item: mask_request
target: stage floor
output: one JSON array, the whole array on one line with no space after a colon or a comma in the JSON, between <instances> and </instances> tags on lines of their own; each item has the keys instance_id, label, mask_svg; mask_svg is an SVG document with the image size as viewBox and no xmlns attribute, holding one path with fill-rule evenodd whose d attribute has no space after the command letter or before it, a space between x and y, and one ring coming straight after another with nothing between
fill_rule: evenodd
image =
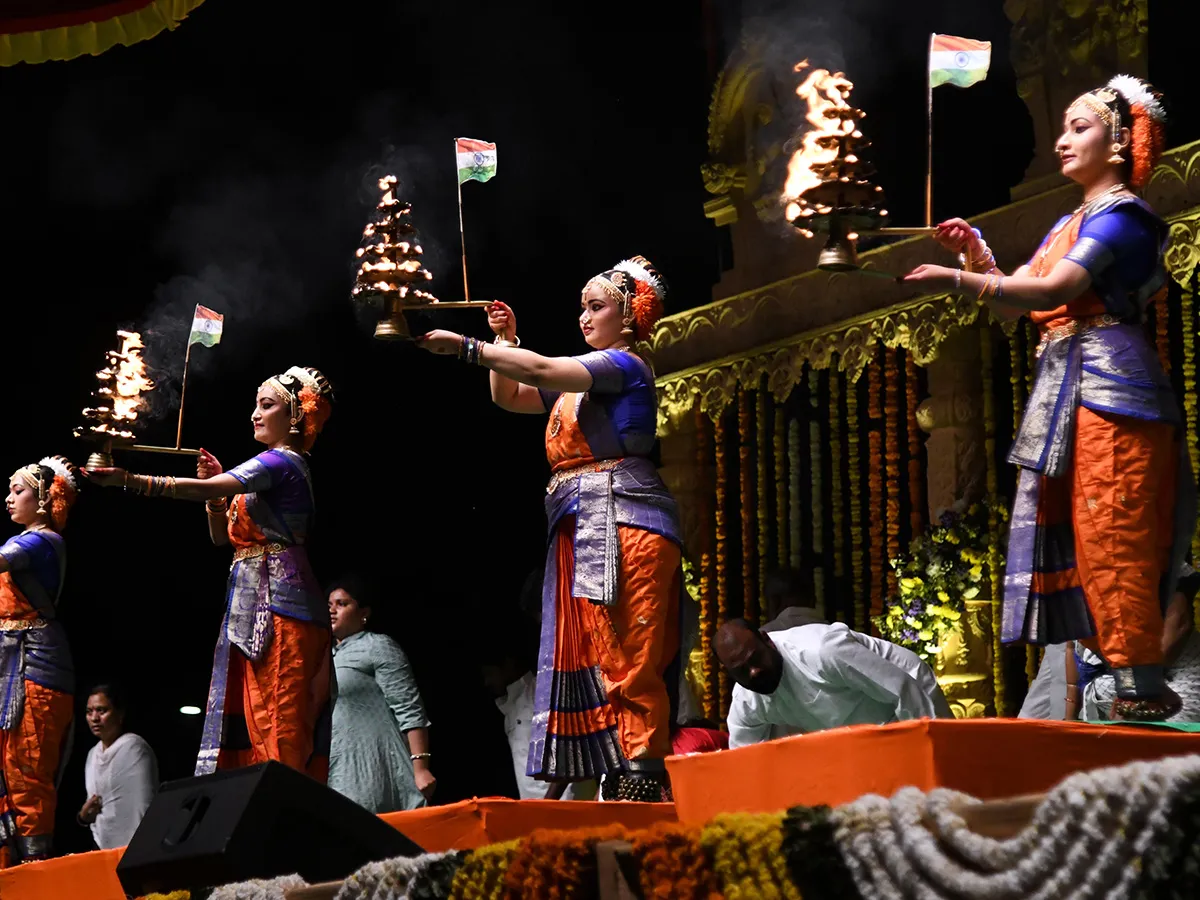
<instances>
[{"instance_id":1,"label":"stage floor","mask_svg":"<svg viewBox=\"0 0 1200 900\"><path fill-rule=\"evenodd\" d=\"M1165 756L1200 753L1200 735L1162 729L1024 720L920 720L884 726L858 726L802 736L732 751L675 758L668 761L676 797L676 805L479 799L382 817L427 850L469 849L526 835L536 828L578 828L618 823L634 831L667 820L702 821L724 811L769 812L795 805L840 805L869 792L889 795L902 786L950 787L986 800L1042 792L1073 772ZM75 855L0 871L1 900L126 900L114 870L122 851L110 850Z\"/></svg>"}]
</instances>

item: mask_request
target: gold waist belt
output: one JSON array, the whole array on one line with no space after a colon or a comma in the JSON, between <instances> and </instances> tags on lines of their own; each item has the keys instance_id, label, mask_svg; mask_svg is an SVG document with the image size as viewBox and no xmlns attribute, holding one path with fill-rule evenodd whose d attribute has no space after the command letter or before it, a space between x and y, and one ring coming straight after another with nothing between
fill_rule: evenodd
<instances>
[{"instance_id":1,"label":"gold waist belt","mask_svg":"<svg viewBox=\"0 0 1200 900\"><path fill-rule=\"evenodd\" d=\"M608 471L616 468L624 460L620 458L600 461L554 472L548 482L546 490L547 494L553 494L559 487L567 482L584 474Z\"/></svg>"},{"instance_id":2,"label":"gold waist belt","mask_svg":"<svg viewBox=\"0 0 1200 900\"><path fill-rule=\"evenodd\" d=\"M276 554L281 553L289 549L289 545L285 545L280 543L269 543L265 545L252 545L236 549L233 558L233 563L247 559L258 558L271 554Z\"/></svg>"},{"instance_id":3,"label":"gold waist belt","mask_svg":"<svg viewBox=\"0 0 1200 900\"><path fill-rule=\"evenodd\" d=\"M0 632L12 632L36 629L48 627L50 621L40 618L36 618L31 620L23 619L0 619Z\"/></svg>"},{"instance_id":4,"label":"gold waist belt","mask_svg":"<svg viewBox=\"0 0 1200 900\"><path fill-rule=\"evenodd\" d=\"M1042 334L1037 349L1037 355L1040 356L1043 348L1049 343L1093 329L1122 324L1118 318L1108 314L1101 315L1072 320L1064 324L1045 328Z\"/></svg>"}]
</instances>

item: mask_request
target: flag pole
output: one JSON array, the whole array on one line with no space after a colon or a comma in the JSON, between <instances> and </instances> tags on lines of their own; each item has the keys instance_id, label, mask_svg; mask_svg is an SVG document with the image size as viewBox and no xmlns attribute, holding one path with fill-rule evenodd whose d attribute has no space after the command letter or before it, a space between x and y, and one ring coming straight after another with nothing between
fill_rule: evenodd
<instances>
[{"instance_id":1,"label":"flag pole","mask_svg":"<svg viewBox=\"0 0 1200 900\"><path fill-rule=\"evenodd\" d=\"M932 52L936 33L931 33L927 58L927 165L925 181L925 227L932 227L932 77Z\"/></svg>"},{"instance_id":2,"label":"flag pole","mask_svg":"<svg viewBox=\"0 0 1200 900\"><path fill-rule=\"evenodd\" d=\"M461 188L462 180L459 174L457 162L458 144L458 139L454 140L456 163L455 170L456 174L458 206L461 252L464 288L464 300L470 302L467 269L467 264L465 252L465 231L463 223L463 214Z\"/></svg>"},{"instance_id":3,"label":"flag pole","mask_svg":"<svg viewBox=\"0 0 1200 900\"><path fill-rule=\"evenodd\" d=\"M175 449L177 450L181 449L182 424L183 420L184 402L186 395L186 389L188 369L190 360L190 349L193 344L190 331L185 356L185 364L182 378L180 403L177 427L177 435Z\"/></svg>"}]
</instances>

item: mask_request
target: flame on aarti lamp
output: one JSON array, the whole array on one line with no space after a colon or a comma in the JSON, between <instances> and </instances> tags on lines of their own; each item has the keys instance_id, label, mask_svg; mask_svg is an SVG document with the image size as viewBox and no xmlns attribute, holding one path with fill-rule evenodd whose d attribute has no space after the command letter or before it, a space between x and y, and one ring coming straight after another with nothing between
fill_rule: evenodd
<instances>
[{"instance_id":1,"label":"flame on aarti lamp","mask_svg":"<svg viewBox=\"0 0 1200 900\"><path fill-rule=\"evenodd\" d=\"M140 354L144 346L139 333L118 330L117 335L121 340L121 349L106 351L108 365L95 374L100 384L95 393L106 405L83 409L83 416L94 421L88 430L94 434L131 440L134 436L127 426L137 419L144 392L154 388L154 383L146 376L146 365Z\"/></svg>"},{"instance_id":2,"label":"flame on aarti lamp","mask_svg":"<svg viewBox=\"0 0 1200 900\"><path fill-rule=\"evenodd\" d=\"M843 118L835 111L852 109L847 100L854 85L840 72L832 73L822 68L813 68L796 89L796 93L807 103L806 119L810 127L803 137L801 147L794 152L788 163L788 175L783 192L786 219L792 223L799 218L832 212L829 207L806 205L801 198L805 192L822 184L822 180L811 168L831 163L837 159L841 137L845 135L857 136L853 120ZM793 71L800 72L809 67L808 60L796 64Z\"/></svg>"}]
</instances>

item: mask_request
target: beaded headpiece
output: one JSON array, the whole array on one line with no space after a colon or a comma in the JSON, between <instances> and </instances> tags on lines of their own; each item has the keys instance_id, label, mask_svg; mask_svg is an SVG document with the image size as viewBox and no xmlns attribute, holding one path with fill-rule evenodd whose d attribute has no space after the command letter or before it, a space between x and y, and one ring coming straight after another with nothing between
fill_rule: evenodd
<instances>
[{"instance_id":1,"label":"beaded headpiece","mask_svg":"<svg viewBox=\"0 0 1200 900\"><path fill-rule=\"evenodd\" d=\"M1121 154L1120 131L1124 126L1130 129L1129 157L1132 164L1130 180L1134 187L1141 187L1148 181L1165 145L1165 112L1160 95L1147 83L1133 76L1117 75L1102 87L1081 95L1072 102L1071 107L1083 106L1097 116L1110 131L1113 153L1109 161L1115 164L1126 161ZM1117 96L1124 99L1129 106L1131 121L1123 121Z\"/></svg>"},{"instance_id":2,"label":"beaded headpiece","mask_svg":"<svg viewBox=\"0 0 1200 900\"><path fill-rule=\"evenodd\" d=\"M21 467L13 473L10 482L19 481L38 493L38 515L47 515L47 504L51 505L49 513L56 528L61 529L65 523L66 515L76 496L78 489L75 466L65 457L56 455L42 458L38 463Z\"/></svg>"},{"instance_id":3,"label":"beaded headpiece","mask_svg":"<svg viewBox=\"0 0 1200 900\"><path fill-rule=\"evenodd\" d=\"M291 434L303 434L304 449L309 449L330 414L334 390L327 378L316 368L293 366L281 374L269 378L259 387L269 389L288 404Z\"/></svg>"},{"instance_id":4,"label":"beaded headpiece","mask_svg":"<svg viewBox=\"0 0 1200 900\"><path fill-rule=\"evenodd\" d=\"M613 269L607 270L595 276L586 283L583 289L584 294L593 286L599 287L618 304L626 327L624 331L641 339L648 338L662 313L668 289L664 279L644 256L635 256L618 263Z\"/></svg>"}]
</instances>

